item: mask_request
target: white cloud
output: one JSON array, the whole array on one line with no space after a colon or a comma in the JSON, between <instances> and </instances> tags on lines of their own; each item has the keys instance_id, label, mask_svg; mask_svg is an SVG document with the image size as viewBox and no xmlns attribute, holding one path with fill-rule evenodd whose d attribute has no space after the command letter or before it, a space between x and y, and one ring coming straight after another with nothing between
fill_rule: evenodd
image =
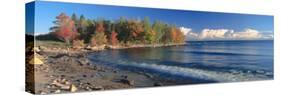
<instances>
[{"instance_id":1,"label":"white cloud","mask_svg":"<svg viewBox=\"0 0 281 95\"><path fill-rule=\"evenodd\" d=\"M190 28L180 27L181 33L182 31L184 35L186 35L190 32L191 32L192 29Z\"/></svg>"},{"instance_id":2,"label":"white cloud","mask_svg":"<svg viewBox=\"0 0 281 95\"><path fill-rule=\"evenodd\" d=\"M232 32L234 31L230 31L226 29L216 29L218 30L210 29L203 29L199 37L199 39L222 39L226 38L226 35Z\"/></svg>"},{"instance_id":3,"label":"white cloud","mask_svg":"<svg viewBox=\"0 0 281 95\"><path fill-rule=\"evenodd\" d=\"M269 39L273 39L273 33L271 32L261 32L257 30L251 29L246 29L243 31L236 31L229 29L204 29L200 32L193 32L192 29L183 27L180 27L180 30L186 35L186 39L189 40L256 40Z\"/></svg>"},{"instance_id":4,"label":"white cloud","mask_svg":"<svg viewBox=\"0 0 281 95\"><path fill-rule=\"evenodd\" d=\"M199 38L197 37L200 36L196 33L192 32L192 29L190 28L180 27L180 29L186 37L187 39L191 39L195 40Z\"/></svg>"}]
</instances>

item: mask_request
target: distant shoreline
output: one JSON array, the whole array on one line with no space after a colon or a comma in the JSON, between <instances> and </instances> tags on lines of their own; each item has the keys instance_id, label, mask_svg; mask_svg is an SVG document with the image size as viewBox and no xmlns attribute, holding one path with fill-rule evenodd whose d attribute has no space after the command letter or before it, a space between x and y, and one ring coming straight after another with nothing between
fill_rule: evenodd
<instances>
[{"instance_id":1,"label":"distant shoreline","mask_svg":"<svg viewBox=\"0 0 281 95\"><path fill-rule=\"evenodd\" d=\"M185 45L188 43L171 43L167 44L138 44L127 46L118 46L106 45L106 48L109 49L122 49L137 48L146 48L153 47L153 48L157 47L161 47L174 46L178 46Z\"/></svg>"},{"instance_id":2,"label":"distant shoreline","mask_svg":"<svg viewBox=\"0 0 281 95\"><path fill-rule=\"evenodd\" d=\"M184 41L187 42L224 42L222 41L229 42L242 41L275 41L273 39L270 39L266 40L196 40Z\"/></svg>"}]
</instances>

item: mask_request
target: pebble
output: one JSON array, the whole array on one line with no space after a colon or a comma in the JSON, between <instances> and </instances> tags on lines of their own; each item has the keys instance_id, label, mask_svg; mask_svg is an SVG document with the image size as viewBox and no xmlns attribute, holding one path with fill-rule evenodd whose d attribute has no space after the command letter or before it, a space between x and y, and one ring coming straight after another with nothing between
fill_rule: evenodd
<instances>
[{"instance_id":1,"label":"pebble","mask_svg":"<svg viewBox=\"0 0 281 95\"><path fill-rule=\"evenodd\" d=\"M91 79L92 78L96 75L91 75Z\"/></svg>"},{"instance_id":2,"label":"pebble","mask_svg":"<svg viewBox=\"0 0 281 95\"><path fill-rule=\"evenodd\" d=\"M81 81L82 80L79 79L75 80L75 81L80 83Z\"/></svg>"},{"instance_id":3,"label":"pebble","mask_svg":"<svg viewBox=\"0 0 281 95\"><path fill-rule=\"evenodd\" d=\"M252 71L248 70L247 73L252 73Z\"/></svg>"},{"instance_id":4,"label":"pebble","mask_svg":"<svg viewBox=\"0 0 281 95\"><path fill-rule=\"evenodd\" d=\"M88 75L84 75L82 76L86 78L87 76Z\"/></svg>"},{"instance_id":5,"label":"pebble","mask_svg":"<svg viewBox=\"0 0 281 95\"><path fill-rule=\"evenodd\" d=\"M51 85L47 85L46 88L50 89L51 87Z\"/></svg>"},{"instance_id":6,"label":"pebble","mask_svg":"<svg viewBox=\"0 0 281 95\"><path fill-rule=\"evenodd\" d=\"M94 65L93 70L97 70L98 68L99 67L95 66Z\"/></svg>"},{"instance_id":7,"label":"pebble","mask_svg":"<svg viewBox=\"0 0 281 95\"><path fill-rule=\"evenodd\" d=\"M61 75L62 78L66 77L64 76L66 75Z\"/></svg>"},{"instance_id":8,"label":"pebble","mask_svg":"<svg viewBox=\"0 0 281 95\"><path fill-rule=\"evenodd\" d=\"M274 74L271 72L266 72L265 75L268 76L272 76Z\"/></svg>"},{"instance_id":9,"label":"pebble","mask_svg":"<svg viewBox=\"0 0 281 95\"><path fill-rule=\"evenodd\" d=\"M59 90L57 90L53 93L60 93L62 91L58 89Z\"/></svg>"},{"instance_id":10,"label":"pebble","mask_svg":"<svg viewBox=\"0 0 281 95\"><path fill-rule=\"evenodd\" d=\"M233 74L239 74L239 71L233 70L228 71Z\"/></svg>"},{"instance_id":11,"label":"pebble","mask_svg":"<svg viewBox=\"0 0 281 95\"><path fill-rule=\"evenodd\" d=\"M90 62L86 59L79 59L78 62L82 65L88 65L89 63Z\"/></svg>"},{"instance_id":12,"label":"pebble","mask_svg":"<svg viewBox=\"0 0 281 95\"><path fill-rule=\"evenodd\" d=\"M51 75L48 77L52 78L55 76Z\"/></svg>"},{"instance_id":13,"label":"pebble","mask_svg":"<svg viewBox=\"0 0 281 95\"><path fill-rule=\"evenodd\" d=\"M91 88L87 86L87 87L84 89L88 91L92 91L92 89Z\"/></svg>"},{"instance_id":14,"label":"pebble","mask_svg":"<svg viewBox=\"0 0 281 95\"><path fill-rule=\"evenodd\" d=\"M129 77L126 75L124 75L120 76L126 79Z\"/></svg>"},{"instance_id":15,"label":"pebble","mask_svg":"<svg viewBox=\"0 0 281 95\"><path fill-rule=\"evenodd\" d=\"M117 71L115 70L112 72L117 73Z\"/></svg>"},{"instance_id":16,"label":"pebble","mask_svg":"<svg viewBox=\"0 0 281 95\"><path fill-rule=\"evenodd\" d=\"M68 81L66 81L65 84L69 85L71 83Z\"/></svg>"}]
</instances>

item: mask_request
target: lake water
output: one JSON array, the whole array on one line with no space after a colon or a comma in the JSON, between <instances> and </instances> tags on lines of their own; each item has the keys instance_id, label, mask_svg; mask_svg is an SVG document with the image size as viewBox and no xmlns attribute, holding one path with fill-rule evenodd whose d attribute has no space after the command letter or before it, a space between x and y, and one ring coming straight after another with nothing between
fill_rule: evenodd
<instances>
[{"instance_id":1,"label":"lake water","mask_svg":"<svg viewBox=\"0 0 281 95\"><path fill-rule=\"evenodd\" d=\"M264 80L273 79L273 41L195 41L191 42L187 42L187 45L181 46L160 47L156 48L137 48L118 50L107 50L95 53L90 56L90 59L96 62L106 65L113 66L117 68L123 69L130 70L134 72L143 72L148 73L152 75L158 76L163 78L181 80L190 80L202 82L206 81L213 82L228 82L241 81Z\"/></svg>"}]
</instances>

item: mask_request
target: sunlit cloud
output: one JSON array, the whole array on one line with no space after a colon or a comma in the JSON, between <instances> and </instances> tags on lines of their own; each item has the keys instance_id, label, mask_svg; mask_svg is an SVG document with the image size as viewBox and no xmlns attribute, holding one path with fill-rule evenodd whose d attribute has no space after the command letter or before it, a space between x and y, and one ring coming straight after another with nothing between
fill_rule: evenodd
<instances>
[{"instance_id":1,"label":"sunlit cloud","mask_svg":"<svg viewBox=\"0 0 281 95\"><path fill-rule=\"evenodd\" d=\"M186 39L189 40L260 40L273 39L273 32L263 32L253 29L246 29L242 31L235 31L231 29L203 29L202 31L198 32L193 32L191 28L180 27L180 30L186 35Z\"/></svg>"}]
</instances>

